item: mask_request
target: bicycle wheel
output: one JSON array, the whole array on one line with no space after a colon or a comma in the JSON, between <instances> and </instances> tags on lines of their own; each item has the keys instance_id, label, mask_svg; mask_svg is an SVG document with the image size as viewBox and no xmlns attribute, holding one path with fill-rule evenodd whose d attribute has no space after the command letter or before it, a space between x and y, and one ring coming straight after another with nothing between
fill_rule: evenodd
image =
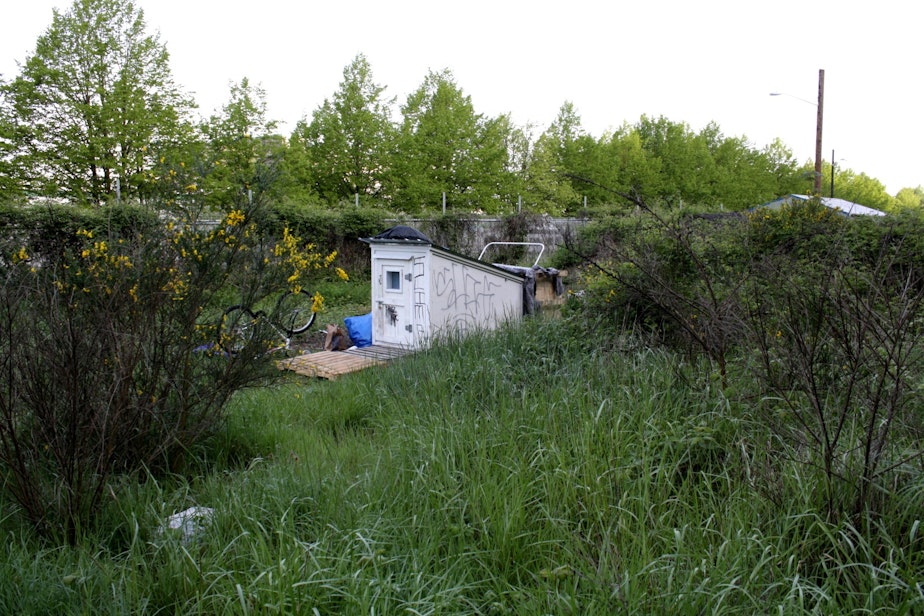
<instances>
[{"instance_id":1,"label":"bicycle wheel","mask_svg":"<svg viewBox=\"0 0 924 616\"><path fill-rule=\"evenodd\" d=\"M314 295L302 289L297 293L286 291L279 299L276 310L276 317L280 326L289 337L307 331L315 321L316 315L314 308Z\"/></svg>"},{"instance_id":2,"label":"bicycle wheel","mask_svg":"<svg viewBox=\"0 0 924 616\"><path fill-rule=\"evenodd\" d=\"M236 305L227 309L222 315L218 330L219 334L218 344L226 353L234 355L242 351L253 337L256 327L257 315L247 308L240 305Z\"/></svg>"}]
</instances>

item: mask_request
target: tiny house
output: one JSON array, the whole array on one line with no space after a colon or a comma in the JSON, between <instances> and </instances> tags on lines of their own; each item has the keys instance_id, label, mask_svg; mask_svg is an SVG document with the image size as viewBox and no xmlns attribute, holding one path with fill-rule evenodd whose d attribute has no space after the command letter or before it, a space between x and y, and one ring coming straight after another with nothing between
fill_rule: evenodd
<instances>
[{"instance_id":1,"label":"tiny house","mask_svg":"<svg viewBox=\"0 0 924 616\"><path fill-rule=\"evenodd\" d=\"M362 239L370 246L372 273L372 344L415 349L424 347L433 339L442 335L494 329L507 320L523 318L523 278L517 274L434 245L432 241L415 229L398 225L374 237Z\"/></svg>"}]
</instances>

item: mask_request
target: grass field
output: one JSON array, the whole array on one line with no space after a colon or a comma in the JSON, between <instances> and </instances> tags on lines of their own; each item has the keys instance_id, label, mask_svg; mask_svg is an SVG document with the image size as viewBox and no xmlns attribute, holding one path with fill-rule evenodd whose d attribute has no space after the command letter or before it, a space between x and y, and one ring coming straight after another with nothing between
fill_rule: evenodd
<instances>
[{"instance_id":1,"label":"grass field","mask_svg":"<svg viewBox=\"0 0 924 616\"><path fill-rule=\"evenodd\" d=\"M18 524L14 509L4 502L2 526L6 549L0 564L0 614L819 614L924 613L920 475L896 492L885 515L865 520L861 527L816 516L812 495L816 479L795 453L756 424L747 405L730 400L710 386L709 368L623 340L591 339L573 322L538 318L498 333L447 342L417 355L330 382L283 375L271 386L243 391L233 401L226 430L197 453L198 465L179 476L115 485L95 535L76 548L43 546ZM161 528L167 516L191 506L213 507L214 516L191 541ZM347 301L343 310L318 320L332 322L355 311Z\"/></svg>"}]
</instances>

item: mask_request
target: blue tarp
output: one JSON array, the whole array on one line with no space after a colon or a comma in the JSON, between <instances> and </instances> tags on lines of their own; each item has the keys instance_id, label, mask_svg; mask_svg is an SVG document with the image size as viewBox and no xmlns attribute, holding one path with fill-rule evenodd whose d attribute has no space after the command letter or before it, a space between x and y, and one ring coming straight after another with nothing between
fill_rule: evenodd
<instances>
[{"instance_id":1,"label":"blue tarp","mask_svg":"<svg viewBox=\"0 0 924 616\"><path fill-rule=\"evenodd\" d=\"M352 342L357 348L367 347L372 345L372 312L365 315L344 318L345 326Z\"/></svg>"}]
</instances>

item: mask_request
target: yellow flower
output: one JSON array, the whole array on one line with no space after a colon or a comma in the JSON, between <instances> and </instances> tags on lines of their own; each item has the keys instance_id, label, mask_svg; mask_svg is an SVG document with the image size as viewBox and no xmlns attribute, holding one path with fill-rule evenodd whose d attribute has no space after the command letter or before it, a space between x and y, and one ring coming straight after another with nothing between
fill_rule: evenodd
<instances>
[{"instance_id":1,"label":"yellow flower","mask_svg":"<svg viewBox=\"0 0 924 616\"><path fill-rule=\"evenodd\" d=\"M344 281L349 281L349 276L342 268L338 267L334 270L339 278Z\"/></svg>"},{"instance_id":2,"label":"yellow flower","mask_svg":"<svg viewBox=\"0 0 924 616\"><path fill-rule=\"evenodd\" d=\"M233 210L226 215L225 225L233 227L243 223L246 218L243 212L239 210Z\"/></svg>"}]
</instances>

